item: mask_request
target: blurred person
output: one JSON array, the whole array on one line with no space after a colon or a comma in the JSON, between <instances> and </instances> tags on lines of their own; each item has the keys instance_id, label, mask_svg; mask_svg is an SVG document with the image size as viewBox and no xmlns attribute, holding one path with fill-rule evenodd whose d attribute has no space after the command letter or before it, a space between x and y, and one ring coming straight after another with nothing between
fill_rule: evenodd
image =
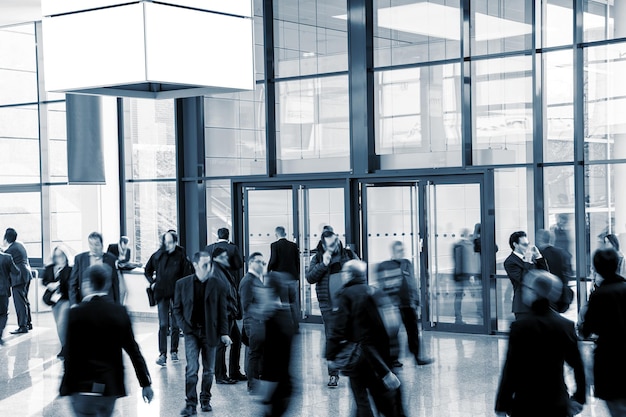
<instances>
[{"instance_id":1,"label":"blurred person","mask_svg":"<svg viewBox=\"0 0 626 417\"><path fill-rule=\"evenodd\" d=\"M261 378L265 387L262 401L265 406L264 417L278 417L284 415L288 408L293 391L293 384L290 372L290 366L292 354L292 346L294 331L289 299L289 284L291 280L286 272L268 272L265 287L254 287L253 291L257 292L261 314L264 318L265 340L262 347Z\"/></svg>"},{"instance_id":2,"label":"blurred person","mask_svg":"<svg viewBox=\"0 0 626 417\"><path fill-rule=\"evenodd\" d=\"M596 251L593 257L593 264L596 271L603 279L601 285L590 294L588 302L580 311L579 333L586 338L593 334L597 335L594 354L594 395L605 401L612 417L626 416L626 385L619 382L622 375L626 374L626 357L624 353L626 349L626 280L617 273L619 261L619 255L614 248L605 248Z\"/></svg>"},{"instance_id":3,"label":"blurred person","mask_svg":"<svg viewBox=\"0 0 626 417\"><path fill-rule=\"evenodd\" d=\"M327 343L327 359L333 362L347 341L360 344L362 358L354 371L349 376L351 389L356 403L356 417L374 417L368 396L371 396L378 412L386 417L404 416L399 378L392 372L394 350L397 345L397 332L400 319L392 314L396 310L388 297L368 286L366 282L367 264L358 260L349 260L343 266L343 286L338 295L337 307L334 311L335 318Z\"/></svg>"},{"instance_id":4,"label":"blurred person","mask_svg":"<svg viewBox=\"0 0 626 417\"><path fill-rule=\"evenodd\" d=\"M256 386L260 378L261 362L265 337L265 326L264 317L261 311L261 303L259 297L259 289L264 288L263 278L263 274L265 263L263 256L260 252L254 252L248 256L248 270L241 282L239 289L239 293L241 301L244 331L248 338L248 350L246 372L248 379L248 391L252 392L256 391Z\"/></svg>"},{"instance_id":5,"label":"blurred person","mask_svg":"<svg viewBox=\"0 0 626 417\"><path fill-rule=\"evenodd\" d=\"M67 321L69 308L70 304L69 299L69 284L72 268L69 264L69 258L63 247L57 246L52 253L52 263L46 266L43 273L42 282L46 289L43 299L45 303L51 306L57 330L58 337L61 344L61 350L57 356L58 358L63 359L65 355L65 345L67 330Z\"/></svg>"},{"instance_id":6,"label":"blurred person","mask_svg":"<svg viewBox=\"0 0 626 417\"><path fill-rule=\"evenodd\" d=\"M228 326L228 284L211 273L211 258L207 252L202 251L194 254L193 259L194 274L184 277L176 282L175 297L173 307L174 315L185 335L185 350L186 360L185 381L186 405L179 415L186 416L192 416L197 415L198 396L197 391L198 374L200 365L199 358L201 357L203 369L200 396L200 405L203 412L213 411L210 403L212 383L215 372L215 358L218 344L231 345Z\"/></svg>"},{"instance_id":7,"label":"blurred person","mask_svg":"<svg viewBox=\"0 0 626 417\"><path fill-rule=\"evenodd\" d=\"M19 334L26 333L33 328L32 323L30 304L28 297L29 288L32 277L27 251L22 243L16 240L18 235L15 229L11 228L7 228L4 237L4 245L7 246L4 252L12 256L14 262L20 271L20 274L11 282L13 298L18 324L18 328L10 334Z\"/></svg>"},{"instance_id":8,"label":"blurred person","mask_svg":"<svg viewBox=\"0 0 626 417\"><path fill-rule=\"evenodd\" d=\"M579 413L585 401L586 384L584 368L573 322L564 318L551 308L551 304L559 299L562 289L562 284L559 278L546 271L534 270L527 274L521 290L523 303L531 309L530 313L512 323L510 330L508 350L496 397L495 410L497 415L502 416L509 415L515 417L568 417ZM564 365L565 361L573 369L576 386L576 390L571 400L564 380Z\"/></svg>"},{"instance_id":9,"label":"blurred person","mask_svg":"<svg viewBox=\"0 0 626 417\"><path fill-rule=\"evenodd\" d=\"M118 243L110 244L106 251L116 257L117 261L118 269L121 271L129 271L142 266L140 263L131 262L131 250L129 246L129 238L126 236L121 236Z\"/></svg>"},{"instance_id":10,"label":"blurred person","mask_svg":"<svg viewBox=\"0 0 626 417\"><path fill-rule=\"evenodd\" d=\"M111 274L110 284L108 288L110 300L116 303L120 303L119 279L116 268L116 259L113 255L103 252L103 238L101 234L97 232L91 232L88 237L89 251L81 253L75 256L74 263L70 277L69 291L70 307L75 306L82 301L83 295L83 285L87 280L86 273L90 266L97 265L107 265Z\"/></svg>"},{"instance_id":11,"label":"blurred person","mask_svg":"<svg viewBox=\"0 0 626 417\"><path fill-rule=\"evenodd\" d=\"M216 378L219 383L233 383L233 381L246 381L247 377L241 373L240 364L242 342L241 341L241 302L239 298L239 287L241 279L241 270L243 263L239 248L229 240L230 232L228 228L221 228L217 230L218 240L214 243L207 246L205 250L213 259L216 256L215 251L219 248L225 250L226 254L227 264L223 263L221 265L225 267L228 272L225 276L230 284L234 293L237 310L236 315L232 317L232 323L230 326L230 336L232 343L230 349L228 372L226 366L226 350L224 346L218 347L216 363Z\"/></svg>"},{"instance_id":12,"label":"blurred person","mask_svg":"<svg viewBox=\"0 0 626 417\"><path fill-rule=\"evenodd\" d=\"M10 255L0 252L0 346L4 344L2 337L8 319L9 299L11 295L11 282L20 274L20 270L18 269Z\"/></svg>"},{"instance_id":13,"label":"blurred person","mask_svg":"<svg viewBox=\"0 0 626 417\"><path fill-rule=\"evenodd\" d=\"M358 258L350 249L344 249L337 235L333 231L327 230L322 233L317 252L312 258L308 269L306 273L306 279L311 284L316 284L316 292L322 316L326 338L328 340L333 323L332 305L331 282L333 280L332 286L339 288L341 281L341 271L344 264L350 260ZM332 362L328 366L329 381L327 386L333 388L338 386L339 374L338 370L333 368Z\"/></svg>"},{"instance_id":14,"label":"blurred person","mask_svg":"<svg viewBox=\"0 0 626 417\"><path fill-rule=\"evenodd\" d=\"M268 263L268 272L276 271L288 273L291 278L288 284L289 294L289 299L292 315L292 320L294 324L294 330L298 332L300 317L299 294L300 264L300 252L297 244L286 239L286 232L284 227L278 226L275 230L276 241L271 244L271 252L270 259Z\"/></svg>"},{"instance_id":15,"label":"blurred person","mask_svg":"<svg viewBox=\"0 0 626 417\"><path fill-rule=\"evenodd\" d=\"M124 369L122 357L122 350L126 351L131 360L141 387L143 400L150 403L154 395L151 386L151 379L145 361L135 340L130 318L126 309L122 306L111 301L109 296L112 276L109 265L97 265L87 268L83 275L83 298L80 304L74 308L70 309L67 328L66 353L64 365L65 370L59 391L62 396L71 396L71 402L74 413L77 417L88 416L107 417L113 415L116 399L127 395L124 383Z\"/></svg>"},{"instance_id":16,"label":"blurred person","mask_svg":"<svg viewBox=\"0 0 626 417\"><path fill-rule=\"evenodd\" d=\"M170 346L170 357L173 363L179 361L178 353L180 332L179 327L173 314L171 314L175 292L175 287L178 280L193 273L193 267L182 247L178 245L178 234L171 230L164 233L161 237L161 246L156 252L152 254L145 266L144 274L153 289L158 312L159 327L158 336L159 356L155 362L162 367L167 365L167 338L169 332L171 337Z\"/></svg>"},{"instance_id":17,"label":"blurred person","mask_svg":"<svg viewBox=\"0 0 626 417\"><path fill-rule=\"evenodd\" d=\"M380 263L377 268L376 283L380 288L390 299L393 306L397 306L406 331L409 350L413 355L418 365L425 365L433 363L433 359L421 355L420 348L419 321L417 311L419 307L419 295L413 267L411 261L405 258L405 253L404 244L400 241L394 241L391 246L391 259ZM396 358L393 364L396 368L403 365Z\"/></svg>"},{"instance_id":18,"label":"blurred person","mask_svg":"<svg viewBox=\"0 0 626 417\"><path fill-rule=\"evenodd\" d=\"M456 243L453 247L454 269L454 273L453 278L456 284L454 305L455 319L455 324L464 324L462 313L462 301L465 295L466 289L472 296L476 291L480 292L480 277L481 273L480 262L480 243L477 252L476 241L471 238L469 229L463 229L461 232L461 240ZM479 300L476 307L478 317L482 317L482 306Z\"/></svg>"},{"instance_id":19,"label":"blurred person","mask_svg":"<svg viewBox=\"0 0 626 417\"><path fill-rule=\"evenodd\" d=\"M556 224L550 228L554 235L554 246L563 250L568 258L567 261L571 264L572 253L571 246L571 242L569 226L569 219L570 215L566 213L561 213L556 215Z\"/></svg>"},{"instance_id":20,"label":"blurred person","mask_svg":"<svg viewBox=\"0 0 626 417\"><path fill-rule=\"evenodd\" d=\"M615 250L618 256L618 261L617 274L623 277L626 277L626 263L624 259L624 256L620 250L620 243L618 237L614 234L606 234L603 238L603 243L605 248L611 248Z\"/></svg>"},{"instance_id":21,"label":"blurred person","mask_svg":"<svg viewBox=\"0 0 626 417\"><path fill-rule=\"evenodd\" d=\"M568 286L570 278L573 277L573 273L570 262L570 257L561 249L551 244L554 240L554 236L551 231L544 229L539 229L536 234L536 240L537 246L545 259L550 272L556 276L561 280L563 290L561 296L556 302L555 307L558 312L565 312L569 307L573 299L573 292Z\"/></svg>"},{"instance_id":22,"label":"blurred person","mask_svg":"<svg viewBox=\"0 0 626 417\"><path fill-rule=\"evenodd\" d=\"M536 269L549 270L546 262L538 248L534 245L530 245L526 232L522 231L517 231L510 235L509 242L512 252L504 262L504 266L513 288L513 294L512 311L517 319L531 312L530 306L525 304L522 300L522 294L521 289L523 285L523 280L525 276L530 270Z\"/></svg>"}]
</instances>

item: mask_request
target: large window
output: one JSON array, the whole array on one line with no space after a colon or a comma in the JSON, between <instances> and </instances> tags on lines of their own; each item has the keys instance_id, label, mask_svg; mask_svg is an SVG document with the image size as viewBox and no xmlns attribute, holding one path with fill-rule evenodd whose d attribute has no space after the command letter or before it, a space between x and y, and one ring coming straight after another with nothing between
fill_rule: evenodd
<instances>
[{"instance_id":1,"label":"large window","mask_svg":"<svg viewBox=\"0 0 626 417\"><path fill-rule=\"evenodd\" d=\"M27 251L29 258L42 258L41 201L41 193L37 192L25 192L21 193L0 193L0 223L2 227L1 233L4 234L4 229L10 227L14 228L18 234L18 240L23 243Z\"/></svg>"},{"instance_id":2,"label":"large window","mask_svg":"<svg viewBox=\"0 0 626 417\"><path fill-rule=\"evenodd\" d=\"M39 183L40 179L39 142L39 128L38 109L37 105L29 105L25 106L5 107L0 108L0 150L0 154L5 156L0 164L0 182L4 184L31 183Z\"/></svg>"},{"instance_id":3,"label":"large window","mask_svg":"<svg viewBox=\"0 0 626 417\"><path fill-rule=\"evenodd\" d=\"M348 70L347 35L347 2L332 0L274 0L274 28L276 77L285 77L343 71Z\"/></svg>"},{"instance_id":4,"label":"large window","mask_svg":"<svg viewBox=\"0 0 626 417\"><path fill-rule=\"evenodd\" d=\"M0 28L0 105L23 103L36 103L38 99L37 78L37 59L35 33L35 26L32 22L28 24Z\"/></svg>"},{"instance_id":5,"label":"large window","mask_svg":"<svg viewBox=\"0 0 626 417\"><path fill-rule=\"evenodd\" d=\"M279 173L348 171L350 167L348 76L334 76L279 82L276 87L277 91L277 164Z\"/></svg>"},{"instance_id":6,"label":"large window","mask_svg":"<svg viewBox=\"0 0 626 417\"><path fill-rule=\"evenodd\" d=\"M375 66L379 67L458 58L461 54L461 12L459 0L430 1L382 0L374 0L374 30Z\"/></svg>"},{"instance_id":7,"label":"large window","mask_svg":"<svg viewBox=\"0 0 626 417\"><path fill-rule=\"evenodd\" d=\"M381 169L461 166L461 127L460 64L449 64L428 67L383 71L376 74L376 153L381 156Z\"/></svg>"},{"instance_id":8,"label":"large window","mask_svg":"<svg viewBox=\"0 0 626 417\"><path fill-rule=\"evenodd\" d=\"M219 229L225 227L232 231L232 222L231 185L229 180L214 180L206 182L207 218L207 242L211 243L218 240L217 231Z\"/></svg>"},{"instance_id":9,"label":"large window","mask_svg":"<svg viewBox=\"0 0 626 417\"><path fill-rule=\"evenodd\" d=\"M570 50L544 53L542 57L544 65L543 94L544 99L543 114L544 162L562 162L573 161L574 155L574 109L573 96L574 92L573 71L573 54Z\"/></svg>"},{"instance_id":10,"label":"large window","mask_svg":"<svg viewBox=\"0 0 626 417\"><path fill-rule=\"evenodd\" d=\"M495 54L505 52L526 50L532 48L532 1L506 0L476 0L471 2L471 20L470 24L471 32L471 55L479 55Z\"/></svg>"}]
</instances>

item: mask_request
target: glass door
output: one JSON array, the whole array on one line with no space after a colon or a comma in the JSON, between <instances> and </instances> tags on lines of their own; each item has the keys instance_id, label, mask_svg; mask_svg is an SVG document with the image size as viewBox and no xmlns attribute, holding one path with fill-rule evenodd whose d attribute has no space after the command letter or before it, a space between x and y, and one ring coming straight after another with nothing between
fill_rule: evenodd
<instances>
[{"instance_id":1,"label":"glass door","mask_svg":"<svg viewBox=\"0 0 626 417\"><path fill-rule=\"evenodd\" d=\"M482 264L481 209L481 183L439 183L428 181L424 184L424 222L426 233L426 249L424 267L422 271L422 283L426 300L424 304L426 320L424 326L441 330L448 329L454 331L476 332L485 333L487 326L487 307L484 300L488 299L488 280L484 279Z\"/></svg>"},{"instance_id":2,"label":"glass door","mask_svg":"<svg viewBox=\"0 0 626 417\"><path fill-rule=\"evenodd\" d=\"M243 186L243 222L246 257L253 252L262 252L267 262L271 255L271 243L276 240L275 227L284 226L288 239L297 243L300 250L300 277L299 303L302 321L321 322L321 315L314 285L310 285L306 280L306 272L319 244L324 226L331 226L342 242L346 245L345 198L345 187L336 185L328 186L321 184L301 184Z\"/></svg>"}]
</instances>

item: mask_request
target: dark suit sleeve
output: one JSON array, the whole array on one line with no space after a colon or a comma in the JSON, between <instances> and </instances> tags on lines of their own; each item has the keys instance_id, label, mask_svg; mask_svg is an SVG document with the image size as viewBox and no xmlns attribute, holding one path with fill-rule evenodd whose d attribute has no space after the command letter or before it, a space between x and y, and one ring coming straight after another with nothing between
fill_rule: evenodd
<instances>
[{"instance_id":1,"label":"dark suit sleeve","mask_svg":"<svg viewBox=\"0 0 626 417\"><path fill-rule=\"evenodd\" d=\"M521 285L523 277L526 271L520 264L520 263L524 262L520 259L518 263L517 260L511 257L517 256L513 254L507 258L504 263L504 267L510 280L511 280L514 286Z\"/></svg>"},{"instance_id":2,"label":"dark suit sleeve","mask_svg":"<svg viewBox=\"0 0 626 417\"><path fill-rule=\"evenodd\" d=\"M228 324L228 303L227 299L228 289L226 286L226 284L218 283L218 307L217 305L218 317L217 322L218 336L230 335Z\"/></svg>"},{"instance_id":3,"label":"dark suit sleeve","mask_svg":"<svg viewBox=\"0 0 626 417\"><path fill-rule=\"evenodd\" d=\"M9 284L12 285L12 282L16 282L19 278L21 274L20 270L16 265L12 258L10 260L10 265Z\"/></svg>"},{"instance_id":4,"label":"dark suit sleeve","mask_svg":"<svg viewBox=\"0 0 626 417\"><path fill-rule=\"evenodd\" d=\"M55 281L53 270L53 267L49 266L46 266L44 270L42 278L42 285L46 286L51 283Z\"/></svg>"},{"instance_id":5,"label":"dark suit sleeve","mask_svg":"<svg viewBox=\"0 0 626 417\"><path fill-rule=\"evenodd\" d=\"M544 270L549 271L548 265L546 260L545 257L540 257L542 258L536 259L535 264L536 268Z\"/></svg>"},{"instance_id":6,"label":"dark suit sleeve","mask_svg":"<svg viewBox=\"0 0 626 417\"><path fill-rule=\"evenodd\" d=\"M75 257L74 265L70 276L69 285L69 297L71 306L80 302L80 291L79 287L80 283L79 277L81 269L81 258L80 254Z\"/></svg>"},{"instance_id":7,"label":"dark suit sleeve","mask_svg":"<svg viewBox=\"0 0 626 417\"><path fill-rule=\"evenodd\" d=\"M124 326L121 330L123 336L122 338L123 348L129 356L134 368L141 387L146 387L151 385L151 380L146 363L141 353L138 345L135 339L130 319L126 310L122 307L124 318L123 322Z\"/></svg>"},{"instance_id":8,"label":"dark suit sleeve","mask_svg":"<svg viewBox=\"0 0 626 417\"><path fill-rule=\"evenodd\" d=\"M189 324L185 321L183 309L184 309L183 301L184 295L184 281L180 280L176 281L174 299L172 310L173 308L173 314L177 323L183 330L184 334L189 334L191 331Z\"/></svg>"},{"instance_id":9,"label":"dark suit sleeve","mask_svg":"<svg viewBox=\"0 0 626 417\"><path fill-rule=\"evenodd\" d=\"M510 414L516 389L515 384L517 373L516 369L517 365L518 355L524 355L523 351L518 351L520 347L519 344L523 336L519 335L518 325L514 322L511 327L507 354L496 396L495 411Z\"/></svg>"},{"instance_id":10,"label":"dark suit sleeve","mask_svg":"<svg viewBox=\"0 0 626 417\"><path fill-rule=\"evenodd\" d=\"M232 261L233 265L231 265L231 269L238 271L242 268L243 264L242 258L238 247L234 245L233 246L233 252Z\"/></svg>"},{"instance_id":11,"label":"dark suit sleeve","mask_svg":"<svg viewBox=\"0 0 626 417\"><path fill-rule=\"evenodd\" d=\"M278 257L277 250L278 252L278 246L277 242L273 242L270 247L271 250L270 257L267 267L267 271L270 272L274 270L275 270Z\"/></svg>"},{"instance_id":12,"label":"dark suit sleeve","mask_svg":"<svg viewBox=\"0 0 626 417\"><path fill-rule=\"evenodd\" d=\"M154 281L153 277L155 270L155 254L152 254L145 266L144 270L144 274L149 283L152 284Z\"/></svg>"},{"instance_id":13,"label":"dark suit sleeve","mask_svg":"<svg viewBox=\"0 0 626 417\"><path fill-rule=\"evenodd\" d=\"M311 261L310 265L306 274L306 280L311 284L315 284L319 282L328 272L328 266L322 262L318 261L318 257L314 256Z\"/></svg>"}]
</instances>

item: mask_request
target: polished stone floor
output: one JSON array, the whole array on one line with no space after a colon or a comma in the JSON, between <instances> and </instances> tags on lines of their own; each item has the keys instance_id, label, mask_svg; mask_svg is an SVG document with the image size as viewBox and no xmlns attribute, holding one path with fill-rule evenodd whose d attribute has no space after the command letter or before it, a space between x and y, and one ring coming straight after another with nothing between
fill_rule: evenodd
<instances>
[{"instance_id":1,"label":"polished stone floor","mask_svg":"<svg viewBox=\"0 0 626 417\"><path fill-rule=\"evenodd\" d=\"M401 358L405 365L398 373L403 384L405 407L409 416L479 417L493 415L494 394L507 344L506 337L428 332L423 340L426 348L436 360L435 364L416 368L408 357ZM15 328L15 315L11 316L5 332L6 345L0 348L0 416L27 416L66 417L71 416L68 399L58 397L58 387L64 364L56 358L59 348L52 314L48 312L34 316L34 330L26 335L14 336L7 333ZM305 324L295 342L293 370L297 386L288 415L313 417L338 416L351 416L353 408L351 395L346 378L342 378L337 389L326 388L327 376L322 354L323 333L321 325ZM184 405L184 353L179 363L162 368L154 363L158 355L156 320L134 318L136 338L149 365L156 399L150 404L143 404L130 360L126 364L128 397L118 400L114 416L177 416ZM261 415L261 405L246 393L245 382L231 386L213 385L213 412L198 415L244 417ZM598 417L608 416L604 402L590 398L581 416ZM589 358L591 346L584 344L585 357Z\"/></svg>"}]
</instances>

